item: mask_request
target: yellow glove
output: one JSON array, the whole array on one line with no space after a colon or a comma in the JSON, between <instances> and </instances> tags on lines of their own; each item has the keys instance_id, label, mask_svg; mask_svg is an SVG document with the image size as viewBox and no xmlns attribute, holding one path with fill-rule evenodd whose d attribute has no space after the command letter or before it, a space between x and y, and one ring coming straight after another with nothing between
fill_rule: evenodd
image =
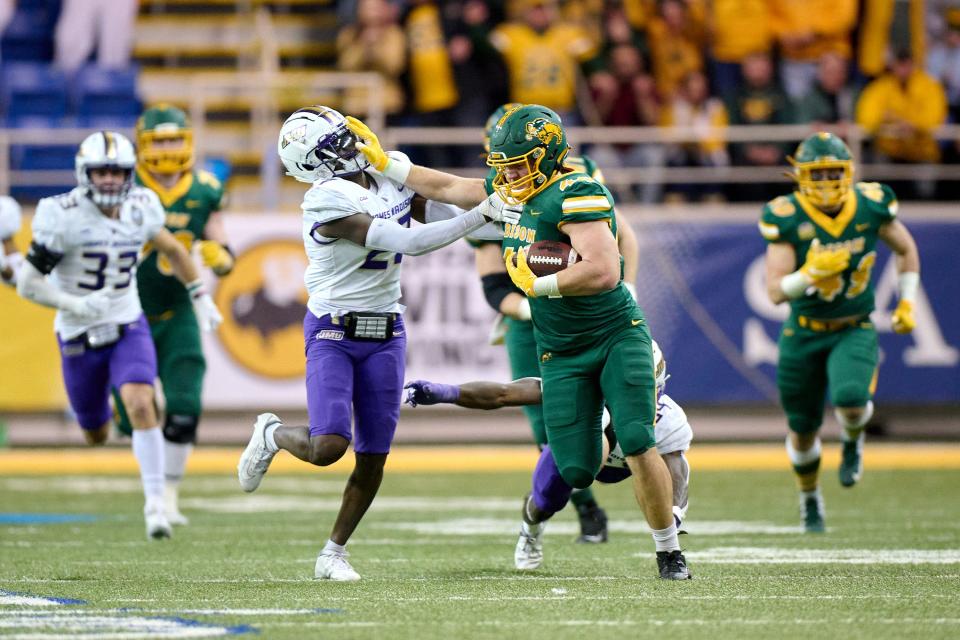
<instances>
[{"instance_id":1,"label":"yellow glove","mask_svg":"<svg viewBox=\"0 0 960 640\"><path fill-rule=\"evenodd\" d=\"M844 247L835 249L822 248L818 239L814 239L807 253L806 260L800 271L805 274L815 283L840 274L848 268L850 261L850 250Z\"/></svg>"},{"instance_id":2,"label":"yellow glove","mask_svg":"<svg viewBox=\"0 0 960 640\"><path fill-rule=\"evenodd\" d=\"M891 321L894 332L901 334L906 334L912 332L916 325L914 316L912 303L908 300L900 300L892 315Z\"/></svg>"},{"instance_id":3,"label":"yellow glove","mask_svg":"<svg viewBox=\"0 0 960 640\"><path fill-rule=\"evenodd\" d=\"M204 265L213 269L213 271L219 275L224 275L232 269L234 260L228 250L217 242L208 240L203 240L198 242L200 255Z\"/></svg>"},{"instance_id":4,"label":"yellow glove","mask_svg":"<svg viewBox=\"0 0 960 640\"><path fill-rule=\"evenodd\" d=\"M529 297L536 297L534 290L534 281L538 278L529 268L526 258L526 248L521 248L516 254L516 264L514 264L514 253L513 249L507 249L505 256L505 263L507 271L515 285L525 293Z\"/></svg>"},{"instance_id":5,"label":"yellow glove","mask_svg":"<svg viewBox=\"0 0 960 640\"><path fill-rule=\"evenodd\" d=\"M359 141L356 146L363 154L375 169L382 172L386 167L390 160L386 153L381 146L377 137L371 129L361 121L351 116L346 116L347 128L358 137Z\"/></svg>"}]
</instances>

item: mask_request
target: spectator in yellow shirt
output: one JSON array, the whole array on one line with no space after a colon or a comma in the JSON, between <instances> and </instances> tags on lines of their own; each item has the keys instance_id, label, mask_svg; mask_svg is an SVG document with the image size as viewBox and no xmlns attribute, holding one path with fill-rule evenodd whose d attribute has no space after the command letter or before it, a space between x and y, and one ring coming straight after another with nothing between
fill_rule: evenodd
<instances>
[{"instance_id":1,"label":"spectator in yellow shirt","mask_svg":"<svg viewBox=\"0 0 960 640\"><path fill-rule=\"evenodd\" d=\"M510 102L543 104L557 112L565 124L580 122L576 90L580 65L594 56L595 44L580 28L559 22L557 0L522 0L522 21L511 21L496 27L490 35L490 40L503 56L508 70Z\"/></svg>"},{"instance_id":2,"label":"spectator in yellow shirt","mask_svg":"<svg viewBox=\"0 0 960 640\"><path fill-rule=\"evenodd\" d=\"M816 79L818 59L826 52L834 52L848 61L852 54L851 33L857 25L858 0L775 0L776 24L781 51L780 73L784 88L792 100L800 99L810 90Z\"/></svg>"},{"instance_id":3,"label":"spectator in yellow shirt","mask_svg":"<svg viewBox=\"0 0 960 640\"><path fill-rule=\"evenodd\" d=\"M658 15L649 21L648 34L653 73L658 90L665 99L670 100L677 91L682 81L692 73L702 71L704 67L703 52L705 37L703 15L692 10L690 5L680 0L665 0L661 3Z\"/></svg>"},{"instance_id":4,"label":"spectator in yellow shirt","mask_svg":"<svg viewBox=\"0 0 960 640\"><path fill-rule=\"evenodd\" d=\"M342 71L379 73L386 83L380 98L385 112L389 115L397 115L404 108L404 94L399 79L406 67L405 38L403 31L397 23L396 10L384 0L360 0L357 9L357 22L342 29L337 35L338 69ZM345 112L356 115L366 114L369 98L364 88L351 88L345 94L343 108Z\"/></svg>"},{"instance_id":5,"label":"spectator in yellow shirt","mask_svg":"<svg viewBox=\"0 0 960 640\"><path fill-rule=\"evenodd\" d=\"M947 114L946 94L940 82L915 65L910 50L902 50L896 54L888 72L866 86L857 102L856 115L857 122L874 136L874 151L895 161L911 162L937 162L940 156L938 146L931 132L945 122Z\"/></svg>"},{"instance_id":6,"label":"spectator in yellow shirt","mask_svg":"<svg viewBox=\"0 0 960 640\"><path fill-rule=\"evenodd\" d=\"M757 53L769 53L773 49L775 37L773 0L712 0L708 14L710 78L715 95L726 98L736 91L741 81L741 65L747 56Z\"/></svg>"},{"instance_id":7,"label":"spectator in yellow shirt","mask_svg":"<svg viewBox=\"0 0 960 640\"><path fill-rule=\"evenodd\" d=\"M673 126L691 127L697 131L697 140L667 147L667 166L686 167L721 167L730 165L725 138L715 130L725 128L729 120L725 106L719 98L710 96L707 79L701 71L692 71L684 78L678 91L663 111L661 124L668 127ZM667 200L701 197L708 199L716 199L721 195L717 185L703 184L669 185Z\"/></svg>"}]
</instances>

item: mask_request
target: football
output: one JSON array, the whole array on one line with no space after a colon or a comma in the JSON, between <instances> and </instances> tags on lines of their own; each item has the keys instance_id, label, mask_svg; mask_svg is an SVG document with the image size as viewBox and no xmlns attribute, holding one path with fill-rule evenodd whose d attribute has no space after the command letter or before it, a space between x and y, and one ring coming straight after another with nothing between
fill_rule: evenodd
<instances>
[{"instance_id":1,"label":"football","mask_svg":"<svg viewBox=\"0 0 960 640\"><path fill-rule=\"evenodd\" d=\"M547 276L558 272L577 262L580 258L577 252L569 245L562 242L545 240L535 242L527 247L527 263L532 272L538 276Z\"/></svg>"}]
</instances>

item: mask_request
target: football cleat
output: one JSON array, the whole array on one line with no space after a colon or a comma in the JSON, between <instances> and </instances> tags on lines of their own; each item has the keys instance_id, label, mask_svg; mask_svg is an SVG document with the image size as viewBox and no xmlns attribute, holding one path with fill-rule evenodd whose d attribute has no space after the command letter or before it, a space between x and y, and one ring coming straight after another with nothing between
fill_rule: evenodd
<instances>
[{"instance_id":1,"label":"football cleat","mask_svg":"<svg viewBox=\"0 0 960 640\"><path fill-rule=\"evenodd\" d=\"M360 575L355 571L346 559L348 555L346 552L342 553L328 552L324 551L319 554L315 566L315 579L322 580L345 581L349 582L361 580Z\"/></svg>"},{"instance_id":2,"label":"football cleat","mask_svg":"<svg viewBox=\"0 0 960 640\"><path fill-rule=\"evenodd\" d=\"M540 567L543 561L543 546L542 539L545 526L542 522L540 525L531 525L540 528L536 534L529 535L521 528L517 544L515 548L514 560L516 569L521 570L534 570Z\"/></svg>"},{"instance_id":3,"label":"football cleat","mask_svg":"<svg viewBox=\"0 0 960 640\"><path fill-rule=\"evenodd\" d=\"M577 543L604 543L608 541L607 517L603 509L599 507L595 502L589 505L578 505L577 510L581 533L576 540Z\"/></svg>"},{"instance_id":4,"label":"football cleat","mask_svg":"<svg viewBox=\"0 0 960 640\"><path fill-rule=\"evenodd\" d=\"M671 551L662 551L656 553L659 577L666 580L688 580L693 578L687 567L686 562L681 550L675 550Z\"/></svg>"},{"instance_id":5,"label":"football cleat","mask_svg":"<svg viewBox=\"0 0 960 640\"><path fill-rule=\"evenodd\" d=\"M144 514L146 526L146 534L149 539L155 540L168 539L172 537L172 527L165 514L161 504L152 503L147 505L144 510Z\"/></svg>"},{"instance_id":6,"label":"football cleat","mask_svg":"<svg viewBox=\"0 0 960 640\"><path fill-rule=\"evenodd\" d=\"M865 432L861 432L855 440L842 442L842 450L841 461L839 469L839 478L840 482L843 487L852 487L861 479L863 471L863 449L865 437Z\"/></svg>"},{"instance_id":7,"label":"football cleat","mask_svg":"<svg viewBox=\"0 0 960 640\"><path fill-rule=\"evenodd\" d=\"M818 492L814 495L807 496L801 495L801 517L805 533L825 533L825 524L824 517L825 509L822 495Z\"/></svg>"},{"instance_id":8,"label":"football cleat","mask_svg":"<svg viewBox=\"0 0 960 640\"><path fill-rule=\"evenodd\" d=\"M171 525L178 526L185 526L189 524L189 519L179 510L178 503L178 492L177 487L167 484L164 488L164 509L167 519Z\"/></svg>"},{"instance_id":9,"label":"football cleat","mask_svg":"<svg viewBox=\"0 0 960 640\"><path fill-rule=\"evenodd\" d=\"M282 425L282 421L275 414L269 413L259 414L255 422L252 436L238 463L238 477L241 488L246 492L252 492L257 489L276 453L268 449L265 437L265 431L268 426L275 425Z\"/></svg>"}]
</instances>

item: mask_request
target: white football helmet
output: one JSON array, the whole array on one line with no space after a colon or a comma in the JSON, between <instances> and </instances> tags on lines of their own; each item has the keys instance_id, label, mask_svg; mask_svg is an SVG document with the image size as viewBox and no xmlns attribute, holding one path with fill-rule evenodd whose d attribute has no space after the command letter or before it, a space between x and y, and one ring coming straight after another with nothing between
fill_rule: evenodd
<instances>
[{"instance_id":1,"label":"white football helmet","mask_svg":"<svg viewBox=\"0 0 960 640\"><path fill-rule=\"evenodd\" d=\"M130 140L120 133L109 131L99 131L89 136L81 143L75 158L75 169L78 185L86 190L88 196L96 204L103 207L116 206L123 202L134 182L134 168L136 164L136 152ZM118 168L125 171L125 180L119 190L106 192L97 189L90 177L90 170L97 168Z\"/></svg>"},{"instance_id":2,"label":"white football helmet","mask_svg":"<svg viewBox=\"0 0 960 640\"><path fill-rule=\"evenodd\" d=\"M666 362L662 352L657 342L652 339L652 347L655 370L655 374L656 392L658 397L663 393L666 381L669 377L666 370Z\"/></svg>"},{"instance_id":3,"label":"white football helmet","mask_svg":"<svg viewBox=\"0 0 960 640\"><path fill-rule=\"evenodd\" d=\"M316 105L296 110L282 125L278 142L278 153L288 175L302 182L312 183L316 180L356 175L368 167L368 162L355 146L358 138L347 128L344 116L337 111L324 106Z\"/></svg>"}]
</instances>

